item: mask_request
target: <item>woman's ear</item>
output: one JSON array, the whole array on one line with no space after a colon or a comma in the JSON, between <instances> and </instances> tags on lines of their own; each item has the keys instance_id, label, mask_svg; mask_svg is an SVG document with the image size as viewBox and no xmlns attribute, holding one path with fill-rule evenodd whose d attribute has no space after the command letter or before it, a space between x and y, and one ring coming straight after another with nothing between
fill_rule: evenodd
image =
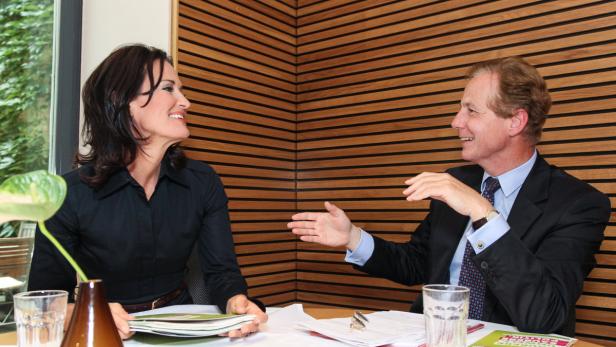
<instances>
[{"instance_id":1,"label":"woman's ear","mask_svg":"<svg viewBox=\"0 0 616 347\"><path fill-rule=\"evenodd\" d=\"M509 126L509 136L515 136L523 132L528 122L528 113L525 109L519 108L514 111L514 113L510 119Z\"/></svg>"}]
</instances>

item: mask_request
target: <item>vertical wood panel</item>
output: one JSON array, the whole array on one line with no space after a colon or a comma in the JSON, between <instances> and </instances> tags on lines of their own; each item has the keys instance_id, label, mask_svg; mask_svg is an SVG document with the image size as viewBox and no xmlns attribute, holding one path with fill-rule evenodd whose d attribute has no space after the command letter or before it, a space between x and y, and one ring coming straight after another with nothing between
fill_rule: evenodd
<instances>
[{"instance_id":1,"label":"vertical wood panel","mask_svg":"<svg viewBox=\"0 0 616 347\"><path fill-rule=\"evenodd\" d=\"M281 305L295 301L296 240L286 229L286 219L296 208L295 176L296 102L295 71L295 2L213 0L209 1L181 0L179 6L177 68L184 85L184 90L192 105L187 121L192 135L182 144L188 156L211 164L221 177L228 197L235 249L242 272L249 285L249 294L260 299L267 305Z\"/></svg>"}]
</instances>

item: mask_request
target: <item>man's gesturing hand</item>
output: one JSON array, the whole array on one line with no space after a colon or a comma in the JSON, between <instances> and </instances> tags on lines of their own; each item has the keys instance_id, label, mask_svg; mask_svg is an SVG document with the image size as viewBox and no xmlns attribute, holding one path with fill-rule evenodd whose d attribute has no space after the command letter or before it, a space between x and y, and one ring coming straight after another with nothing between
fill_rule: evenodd
<instances>
[{"instance_id":1,"label":"man's gesturing hand","mask_svg":"<svg viewBox=\"0 0 616 347\"><path fill-rule=\"evenodd\" d=\"M319 243L320 244L333 247L345 246L353 251L359 242L360 234L359 228L353 225L342 209L328 202L324 203L327 212L304 212L296 214L292 216L292 222L288 223L288 226L294 234L299 235L302 241Z\"/></svg>"},{"instance_id":2,"label":"man's gesturing hand","mask_svg":"<svg viewBox=\"0 0 616 347\"><path fill-rule=\"evenodd\" d=\"M492 205L476 191L447 173L438 173L424 172L404 182L410 186L402 192L407 196L407 201L416 201L430 198L442 201L459 213L463 215L470 216L473 221L477 220L486 216L489 211L493 209Z\"/></svg>"}]
</instances>

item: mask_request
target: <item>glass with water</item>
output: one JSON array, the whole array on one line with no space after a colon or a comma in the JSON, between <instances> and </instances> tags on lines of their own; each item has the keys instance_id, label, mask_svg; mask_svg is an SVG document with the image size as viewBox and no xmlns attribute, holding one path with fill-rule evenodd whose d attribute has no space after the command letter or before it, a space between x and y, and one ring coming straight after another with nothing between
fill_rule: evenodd
<instances>
[{"instance_id":1,"label":"glass with water","mask_svg":"<svg viewBox=\"0 0 616 347\"><path fill-rule=\"evenodd\" d=\"M19 293L14 296L15 319L17 330L17 346L20 347L59 347L62 341L64 321L66 313L68 292L60 290L42 290Z\"/></svg>"},{"instance_id":2,"label":"glass with water","mask_svg":"<svg viewBox=\"0 0 616 347\"><path fill-rule=\"evenodd\" d=\"M466 324L468 315L469 295L469 288L455 285L434 284L423 286L423 299L424 315L426 331L426 345L429 347L462 347L466 346L466 337L467 329Z\"/></svg>"}]
</instances>

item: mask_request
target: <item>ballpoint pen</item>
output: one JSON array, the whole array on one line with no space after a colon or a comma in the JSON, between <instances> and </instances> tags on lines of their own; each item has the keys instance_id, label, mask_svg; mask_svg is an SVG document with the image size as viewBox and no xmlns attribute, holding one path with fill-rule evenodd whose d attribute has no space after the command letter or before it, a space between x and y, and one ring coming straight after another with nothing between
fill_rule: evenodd
<instances>
[{"instance_id":1,"label":"ballpoint pen","mask_svg":"<svg viewBox=\"0 0 616 347\"><path fill-rule=\"evenodd\" d=\"M363 315L360 311L355 311L352 317L351 316L351 321L350 328L353 329L357 330L361 330L365 329L368 322L369 321L367 317Z\"/></svg>"},{"instance_id":2,"label":"ballpoint pen","mask_svg":"<svg viewBox=\"0 0 616 347\"><path fill-rule=\"evenodd\" d=\"M469 334L479 330L485 327L486 326L482 323L480 323L467 327L467 334Z\"/></svg>"}]
</instances>

